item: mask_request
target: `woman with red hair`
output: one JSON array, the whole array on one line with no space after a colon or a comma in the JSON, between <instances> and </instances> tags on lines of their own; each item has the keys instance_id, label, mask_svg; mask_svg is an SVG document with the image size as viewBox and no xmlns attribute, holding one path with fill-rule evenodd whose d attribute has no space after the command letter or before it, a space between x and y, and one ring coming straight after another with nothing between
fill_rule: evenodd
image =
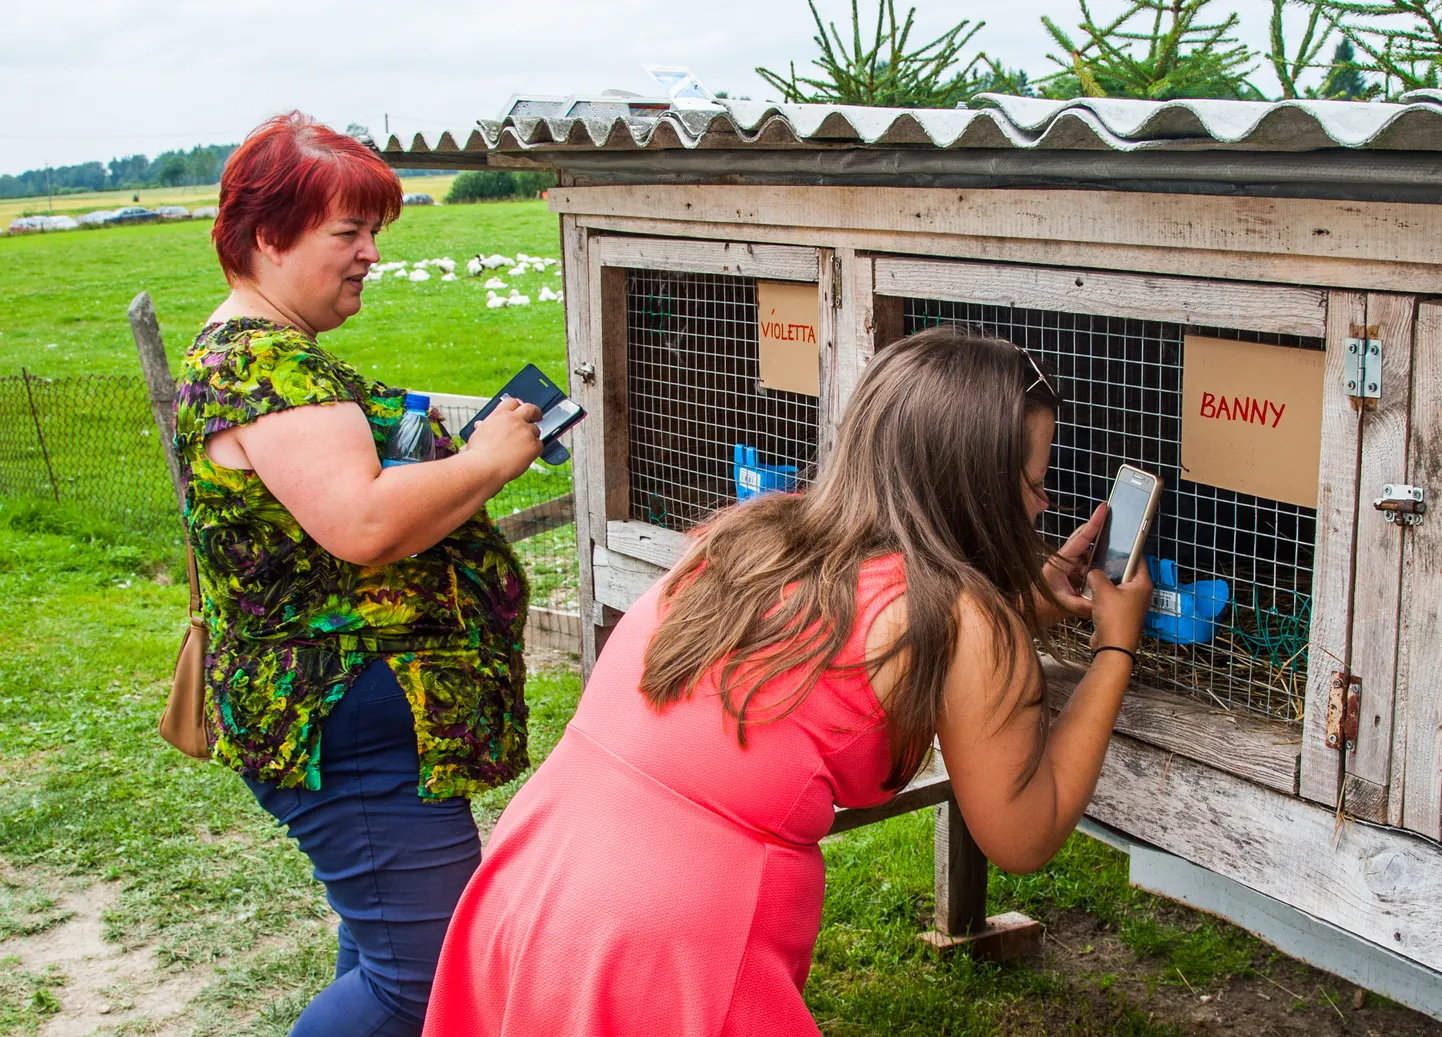
<instances>
[{"instance_id":1,"label":"woman with red hair","mask_svg":"<svg viewBox=\"0 0 1442 1037\"><path fill-rule=\"evenodd\" d=\"M403 413L404 392L367 378L316 341L358 311L378 232L401 213L401 187L394 173L367 147L296 112L263 123L238 149L224 170L213 240L231 290L186 353L177 393L176 442L182 464L186 523L208 623L207 700L214 758L238 772L261 804L300 843L340 918L336 978L302 1013L293 1035L414 1035L420 1033L439 949L454 905L480 860L480 843L467 797L510 780L528 766L521 638L529 590L511 548L485 515L484 503L540 455L537 408L508 401L478 428L464 451L433 420L438 460L382 469L380 450Z\"/></svg>"}]
</instances>

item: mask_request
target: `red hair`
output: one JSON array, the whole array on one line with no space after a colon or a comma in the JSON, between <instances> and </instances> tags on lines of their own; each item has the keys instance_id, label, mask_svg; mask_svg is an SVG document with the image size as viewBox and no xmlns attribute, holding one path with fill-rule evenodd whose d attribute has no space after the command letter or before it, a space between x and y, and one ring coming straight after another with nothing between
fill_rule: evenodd
<instances>
[{"instance_id":1,"label":"red hair","mask_svg":"<svg viewBox=\"0 0 1442 1037\"><path fill-rule=\"evenodd\" d=\"M375 152L358 142L297 111L269 119L254 130L228 160L220 182L219 209L211 235L222 267L229 282L249 277L258 232L263 234L267 243L283 251L291 249L301 234L325 221L333 206L349 215L378 219L383 225L394 221L402 212L402 190L398 177Z\"/></svg>"}]
</instances>

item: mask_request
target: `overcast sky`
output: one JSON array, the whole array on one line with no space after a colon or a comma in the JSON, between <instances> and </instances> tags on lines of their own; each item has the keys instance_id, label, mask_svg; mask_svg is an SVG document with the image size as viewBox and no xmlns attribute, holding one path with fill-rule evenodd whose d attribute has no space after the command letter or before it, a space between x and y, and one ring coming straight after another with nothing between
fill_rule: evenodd
<instances>
[{"instance_id":1,"label":"overcast sky","mask_svg":"<svg viewBox=\"0 0 1442 1037\"><path fill-rule=\"evenodd\" d=\"M525 0L501 4L427 0L245 0L241 4L204 0L69 0L56 6L29 2L11 7L0 65L0 173L206 144L235 142L267 115L297 107L341 128L356 121L380 136L388 113L391 132L468 128L476 118L493 118L513 93L560 94L595 92L611 87L648 92L642 64L687 64L709 88L765 100L775 95L753 71L755 65L783 69L790 58L810 60L814 28L804 0L732 0L711 6L679 0ZM965 14L988 21L974 42L1008 65L1044 74L1050 42L1038 18L1047 12L1067 27L1077 22L1076 0L1005 0L994 2L919 0L918 35L937 33ZM1215 6L1243 12L1242 36L1252 46L1265 51L1269 5L1262 0L1223 0ZM850 23L847 0L818 0L823 17ZM1274 90L1275 78L1264 67L1255 78L1262 90ZM1121 6L1121 0L1094 0L1097 17Z\"/></svg>"}]
</instances>

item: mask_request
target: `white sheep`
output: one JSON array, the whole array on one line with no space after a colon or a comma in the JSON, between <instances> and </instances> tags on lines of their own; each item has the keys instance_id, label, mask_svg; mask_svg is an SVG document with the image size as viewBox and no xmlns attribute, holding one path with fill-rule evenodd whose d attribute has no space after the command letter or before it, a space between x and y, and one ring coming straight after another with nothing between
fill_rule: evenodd
<instances>
[{"instance_id":1,"label":"white sheep","mask_svg":"<svg viewBox=\"0 0 1442 1037\"><path fill-rule=\"evenodd\" d=\"M546 268L544 262L537 261L530 264L530 268L538 272L543 272Z\"/></svg>"},{"instance_id":2,"label":"white sheep","mask_svg":"<svg viewBox=\"0 0 1442 1037\"><path fill-rule=\"evenodd\" d=\"M454 281L457 279L455 274L452 272L445 272L440 279L442 281Z\"/></svg>"},{"instance_id":3,"label":"white sheep","mask_svg":"<svg viewBox=\"0 0 1442 1037\"><path fill-rule=\"evenodd\" d=\"M530 269L527 265L519 264L509 269L508 273L512 276L519 276L528 273Z\"/></svg>"},{"instance_id":4,"label":"white sheep","mask_svg":"<svg viewBox=\"0 0 1442 1037\"><path fill-rule=\"evenodd\" d=\"M367 282L379 281L383 279L384 274L381 272L373 269L364 276L363 280Z\"/></svg>"},{"instance_id":5,"label":"white sheep","mask_svg":"<svg viewBox=\"0 0 1442 1037\"><path fill-rule=\"evenodd\" d=\"M492 293L488 297L486 305L488 309L502 308L507 306L507 300Z\"/></svg>"},{"instance_id":6,"label":"white sheep","mask_svg":"<svg viewBox=\"0 0 1442 1037\"><path fill-rule=\"evenodd\" d=\"M554 301L557 295L547 286L542 286L539 291L537 297L539 301Z\"/></svg>"},{"instance_id":7,"label":"white sheep","mask_svg":"<svg viewBox=\"0 0 1442 1037\"><path fill-rule=\"evenodd\" d=\"M455 270L456 264L454 260L448 257L444 257L434 262L434 265L447 275L453 275Z\"/></svg>"},{"instance_id":8,"label":"white sheep","mask_svg":"<svg viewBox=\"0 0 1442 1037\"><path fill-rule=\"evenodd\" d=\"M408 276L406 271L401 268L393 270L392 277L405 278Z\"/></svg>"},{"instance_id":9,"label":"white sheep","mask_svg":"<svg viewBox=\"0 0 1442 1037\"><path fill-rule=\"evenodd\" d=\"M531 301L529 297L521 294L513 287L510 294L506 302L508 306L526 306L530 305Z\"/></svg>"},{"instance_id":10,"label":"white sheep","mask_svg":"<svg viewBox=\"0 0 1442 1037\"><path fill-rule=\"evenodd\" d=\"M498 277L492 277L485 282L484 288L498 290L507 288L509 285Z\"/></svg>"},{"instance_id":11,"label":"white sheep","mask_svg":"<svg viewBox=\"0 0 1442 1037\"><path fill-rule=\"evenodd\" d=\"M555 258L544 258L543 261L544 265L548 266L557 265L559 262L559 260Z\"/></svg>"},{"instance_id":12,"label":"white sheep","mask_svg":"<svg viewBox=\"0 0 1442 1037\"><path fill-rule=\"evenodd\" d=\"M415 269L410 273L409 278L412 282L420 282L430 279L430 274L424 269Z\"/></svg>"},{"instance_id":13,"label":"white sheep","mask_svg":"<svg viewBox=\"0 0 1442 1037\"><path fill-rule=\"evenodd\" d=\"M496 269L503 266L511 266L515 264L513 259L496 254L492 254L483 260L483 265L488 269Z\"/></svg>"},{"instance_id":14,"label":"white sheep","mask_svg":"<svg viewBox=\"0 0 1442 1037\"><path fill-rule=\"evenodd\" d=\"M484 263L481 257L478 255L467 261L466 270L470 276L479 276L485 268Z\"/></svg>"}]
</instances>

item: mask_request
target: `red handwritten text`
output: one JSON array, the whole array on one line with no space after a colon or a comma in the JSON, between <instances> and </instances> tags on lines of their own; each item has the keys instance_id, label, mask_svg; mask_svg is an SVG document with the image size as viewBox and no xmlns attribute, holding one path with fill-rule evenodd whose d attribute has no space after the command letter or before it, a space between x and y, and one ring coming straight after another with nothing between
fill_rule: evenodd
<instances>
[{"instance_id":1,"label":"red handwritten text","mask_svg":"<svg viewBox=\"0 0 1442 1037\"><path fill-rule=\"evenodd\" d=\"M1203 392L1199 415L1205 418L1259 424L1273 428L1278 427L1286 407L1285 403L1279 404L1267 399L1257 399L1249 396L1235 397L1218 396L1209 392Z\"/></svg>"},{"instance_id":2,"label":"red handwritten text","mask_svg":"<svg viewBox=\"0 0 1442 1037\"><path fill-rule=\"evenodd\" d=\"M817 342L816 330L815 326L801 323L783 323L779 321L761 321L761 333L763 338L779 341L796 341L812 344Z\"/></svg>"}]
</instances>

